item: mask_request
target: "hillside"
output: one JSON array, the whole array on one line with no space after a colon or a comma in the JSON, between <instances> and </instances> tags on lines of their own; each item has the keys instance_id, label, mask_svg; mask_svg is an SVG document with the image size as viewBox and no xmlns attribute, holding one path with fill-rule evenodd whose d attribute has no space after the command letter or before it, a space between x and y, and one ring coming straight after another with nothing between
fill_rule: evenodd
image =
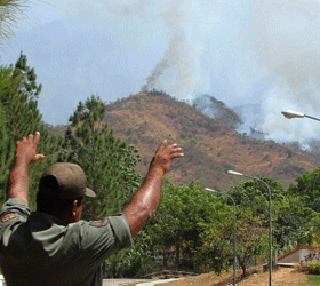
<instances>
[{"instance_id":1,"label":"hillside","mask_svg":"<svg viewBox=\"0 0 320 286\"><path fill-rule=\"evenodd\" d=\"M269 176L287 186L295 181L296 177L319 166L319 153L299 150L297 146L292 145L278 144L271 141L266 142L251 138L245 135L239 134L222 119L212 119L189 104L177 101L167 95L161 94L150 94L140 93L107 105L106 123L113 129L115 135L128 142L137 146L143 159L137 170L144 175L153 154L162 139L166 139L171 143L176 142L184 148L185 158L174 163L168 176L171 181L178 183L188 184L194 181L206 187L228 190L231 186L240 182L241 178L227 175L226 170L233 169L246 174L260 177Z\"/></svg>"},{"instance_id":2,"label":"hillside","mask_svg":"<svg viewBox=\"0 0 320 286\"><path fill-rule=\"evenodd\" d=\"M209 116L213 118L223 120L224 123L234 128L240 127L239 126L243 123L238 114L228 107L222 102L217 100L215 97L211 96L204 94L206 95L203 95L199 96L192 100L193 104L196 108L196 109Z\"/></svg>"}]
</instances>

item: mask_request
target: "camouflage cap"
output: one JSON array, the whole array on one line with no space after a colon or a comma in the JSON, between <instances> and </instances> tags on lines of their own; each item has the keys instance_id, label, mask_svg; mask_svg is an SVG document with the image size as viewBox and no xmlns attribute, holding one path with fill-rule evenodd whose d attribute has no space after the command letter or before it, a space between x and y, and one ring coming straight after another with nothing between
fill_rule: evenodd
<instances>
[{"instance_id":1,"label":"camouflage cap","mask_svg":"<svg viewBox=\"0 0 320 286\"><path fill-rule=\"evenodd\" d=\"M96 193L86 187L87 180L86 175L80 166L69 162L59 162L47 168L41 178L40 183L45 183L47 177L55 177L59 188L58 193L52 194L58 199L74 199L79 198L85 196L92 197L96 197Z\"/></svg>"}]
</instances>

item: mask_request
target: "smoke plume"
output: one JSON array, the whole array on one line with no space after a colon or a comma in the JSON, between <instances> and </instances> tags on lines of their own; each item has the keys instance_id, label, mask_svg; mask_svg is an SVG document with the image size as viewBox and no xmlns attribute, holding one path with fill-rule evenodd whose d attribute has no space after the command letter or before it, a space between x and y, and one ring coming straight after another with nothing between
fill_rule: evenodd
<instances>
[{"instance_id":1,"label":"smoke plume","mask_svg":"<svg viewBox=\"0 0 320 286\"><path fill-rule=\"evenodd\" d=\"M185 30L190 22L190 0L171 0L162 14L162 19L168 30L170 39L167 50L165 51L161 60L154 68L146 80L146 84L142 87L142 91L149 90L155 88L160 89L164 89L173 96L185 98L189 96L193 87L194 79L194 70L196 62L196 58L191 58L194 53L193 46L189 44L185 32Z\"/></svg>"},{"instance_id":2,"label":"smoke plume","mask_svg":"<svg viewBox=\"0 0 320 286\"><path fill-rule=\"evenodd\" d=\"M320 2L312 0L280 0L272 1L260 0L255 2L252 34L256 45L256 51L259 64L267 68L274 77L274 82L272 87L263 94L263 115L262 130L275 140L280 141L297 141L301 143L317 137L320 127L318 123L307 119L279 120L280 110L293 109L314 116L320 116L320 95L319 91L320 81L318 74L320 67L320 35L318 29L320 22L319 14L320 10Z\"/></svg>"},{"instance_id":3,"label":"smoke plume","mask_svg":"<svg viewBox=\"0 0 320 286\"><path fill-rule=\"evenodd\" d=\"M180 36L175 34L170 41L168 50L165 52L163 57L159 63L155 67L152 71L150 76L146 80L146 85L142 87L142 91L149 90L155 88L158 82L161 75L167 70L176 66L177 66L185 61L180 56L185 53L185 39L182 33ZM182 75L181 80L186 80Z\"/></svg>"},{"instance_id":4,"label":"smoke plume","mask_svg":"<svg viewBox=\"0 0 320 286\"><path fill-rule=\"evenodd\" d=\"M279 142L298 141L302 143L315 138L320 131L320 123L307 119L284 119L281 114L281 110L294 109L315 117L320 116L320 78L318 74L320 67L320 0L250 0L228 1L216 0L212 1L198 0L165 0L161 1L149 0L120 0L116 2L109 0L98 0L88 5L86 1L78 0L75 8L83 7L83 15L88 15L96 22L98 18L111 32L115 26L123 32L122 45L131 45L128 50L136 50L139 56L147 51L157 55L154 68L143 66L145 83L140 84L142 90L161 89L180 99L192 98L201 94L210 94L230 107L241 106L248 123L254 122L254 127L267 134L269 138ZM159 40L159 45L150 45L150 38ZM87 6L93 7L92 13L87 13ZM258 108L251 107L253 102ZM250 104L250 109L244 107ZM163 53L159 56L161 49Z\"/></svg>"}]
</instances>

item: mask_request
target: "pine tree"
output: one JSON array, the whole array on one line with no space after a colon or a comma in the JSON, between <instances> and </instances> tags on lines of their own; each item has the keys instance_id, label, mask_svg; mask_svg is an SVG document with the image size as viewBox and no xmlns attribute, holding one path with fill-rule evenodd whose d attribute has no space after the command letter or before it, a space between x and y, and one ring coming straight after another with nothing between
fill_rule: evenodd
<instances>
[{"instance_id":1,"label":"pine tree","mask_svg":"<svg viewBox=\"0 0 320 286\"><path fill-rule=\"evenodd\" d=\"M64 161L71 161L80 165L87 175L89 187L97 193L97 198L93 199L87 198L84 203L84 209L83 217L86 219L95 219L115 213L121 212L133 192L138 188L142 177L135 172L135 167L139 158L138 151L135 147L115 138L112 131L104 121L105 113L105 105L99 97L93 95L88 98L84 104L80 102L76 110L70 118L71 125L66 132L65 137L64 149L60 154L59 160Z\"/></svg>"},{"instance_id":2,"label":"pine tree","mask_svg":"<svg viewBox=\"0 0 320 286\"><path fill-rule=\"evenodd\" d=\"M38 98L41 91L41 85L37 85L37 76L32 68L27 65L27 60L25 55L21 53L15 65L11 65L7 67L0 67L0 161L0 199L3 204L6 198L7 178L14 159L15 143L23 137L38 131L41 133L41 140L38 147L38 151L47 155L47 159L31 168L31 177L29 199L29 204L32 209L35 209L35 200L38 187L38 181L43 170L50 164L56 161L56 154L62 143L62 138L57 138L48 134L48 132L41 120L41 115L38 109Z\"/></svg>"}]
</instances>

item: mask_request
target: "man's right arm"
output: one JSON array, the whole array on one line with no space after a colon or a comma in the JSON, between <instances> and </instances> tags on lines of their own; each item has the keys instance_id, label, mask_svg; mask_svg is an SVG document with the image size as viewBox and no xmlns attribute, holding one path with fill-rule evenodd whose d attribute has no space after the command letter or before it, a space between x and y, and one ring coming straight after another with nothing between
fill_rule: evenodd
<instances>
[{"instance_id":1,"label":"man's right arm","mask_svg":"<svg viewBox=\"0 0 320 286\"><path fill-rule=\"evenodd\" d=\"M141 187L134 195L127 207L123 211L127 218L130 229L131 237L135 237L140 230L149 222L155 213L158 207L160 202L161 190L160 190L162 178L168 171L171 163L174 159L183 157L184 155L181 151L182 149L177 147L177 144L167 145L167 141L163 141L155 154L150 166L149 170Z\"/></svg>"},{"instance_id":2,"label":"man's right arm","mask_svg":"<svg viewBox=\"0 0 320 286\"><path fill-rule=\"evenodd\" d=\"M29 190L29 168L31 164L37 161L41 160L46 157L42 153L37 153L37 148L40 137L40 133L36 131L34 135L31 134L27 137L23 137L21 141L16 141L15 162L13 167L10 171L8 182L7 199L11 199L16 198L21 199L27 204L27 194Z\"/></svg>"}]
</instances>

